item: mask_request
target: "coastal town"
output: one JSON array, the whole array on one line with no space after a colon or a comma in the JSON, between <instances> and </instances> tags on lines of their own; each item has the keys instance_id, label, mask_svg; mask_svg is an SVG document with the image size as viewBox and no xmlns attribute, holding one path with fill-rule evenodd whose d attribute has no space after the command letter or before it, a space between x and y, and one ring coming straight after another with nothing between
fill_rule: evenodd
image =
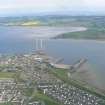
<instances>
[{"instance_id":1,"label":"coastal town","mask_svg":"<svg viewBox=\"0 0 105 105\"><path fill-rule=\"evenodd\" d=\"M70 82L68 79L70 75L70 73L76 72L76 68L80 67L84 63L86 62L86 59L82 59L77 63L74 65L70 65L58 63L59 60L55 62L53 57L47 55L44 51L40 50L35 53L14 55L1 55L0 58L0 105L46 105L50 105L50 103L48 103L42 98L38 96L42 95L49 98L55 102L57 102L53 105L104 105L105 103L105 99L103 95L102 96L99 94L89 90L92 90L84 87L79 85L74 82ZM60 71L61 73L62 69L64 70L65 74L67 77L66 79L61 76L60 75ZM56 69L59 70L57 75L56 73L55 73Z\"/></svg>"},{"instance_id":2,"label":"coastal town","mask_svg":"<svg viewBox=\"0 0 105 105\"><path fill-rule=\"evenodd\" d=\"M0 105L105 105L105 0L0 0Z\"/></svg>"}]
</instances>

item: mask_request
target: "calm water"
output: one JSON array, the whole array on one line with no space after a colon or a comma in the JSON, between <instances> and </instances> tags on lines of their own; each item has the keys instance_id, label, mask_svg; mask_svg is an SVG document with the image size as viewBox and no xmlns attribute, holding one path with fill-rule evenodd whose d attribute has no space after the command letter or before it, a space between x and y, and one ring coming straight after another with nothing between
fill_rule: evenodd
<instances>
[{"instance_id":1,"label":"calm water","mask_svg":"<svg viewBox=\"0 0 105 105\"><path fill-rule=\"evenodd\" d=\"M89 63L93 64L96 69L96 72L100 78L101 81L105 80L105 76L104 78L105 72L105 43L104 41L100 41L78 40L62 40L58 39L60 40L46 40L44 43L44 48L47 53L52 56L56 57L60 58L58 57L64 58L64 63L66 63L70 64L76 62L76 60L77 60L81 58L87 58L89 62ZM35 38L29 38L25 37L25 34L30 33L30 27L28 30L21 27L22 28L18 28L18 27L14 29L11 27L8 28L4 27L0 27L0 52L1 54L5 54L22 53L31 52L35 50ZM32 29L31 30L32 32ZM46 32L47 34L47 31Z\"/></svg>"}]
</instances>

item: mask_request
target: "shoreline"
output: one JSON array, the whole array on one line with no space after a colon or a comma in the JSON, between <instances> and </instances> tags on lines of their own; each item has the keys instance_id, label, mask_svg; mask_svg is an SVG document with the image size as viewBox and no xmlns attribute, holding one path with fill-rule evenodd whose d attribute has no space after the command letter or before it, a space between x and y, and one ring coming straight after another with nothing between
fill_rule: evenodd
<instances>
[{"instance_id":1,"label":"shoreline","mask_svg":"<svg viewBox=\"0 0 105 105\"><path fill-rule=\"evenodd\" d=\"M30 30L33 29L38 30L39 28L43 28L39 31L43 31L45 34L46 35L40 35L42 34L44 33L38 31L38 33L39 35L35 35L38 34L35 32L30 33L32 34L24 35L23 38L31 38L29 39L35 38L39 38L37 37L44 39L42 38L50 39L54 39L59 40L57 39L64 40L69 40L84 41L93 41L100 42L104 43L105 42L105 38L102 39L102 38L97 39L95 38L90 39L92 38L81 38L83 37L79 38L64 38L62 37L62 33L71 32L69 33L76 32L83 32L89 29L85 27L73 27L69 26L71 27L65 26L66 27L63 26L58 27L60 26L53 27L55 26L0 26L1 27L5 28L5 27L9 28L9 27L14 29L19 28L27 29L28 27ZM48 34L48 36L45 29L47 29L48 32L49 30ZM66 28L66 32L64 29ZM58 31L56 29L57 27ZM61 29L62 32L60 32ZM63 32L62 30L63 28ZM55 32L56 30L56 34Z\"/></svg>"},{"instance_id":2,"label":"shoreline","mask_svg":"<svg viewBox=\"0 0 105 105\"><path fill-rule=\"evenodd\" d=\"M64 40L77 41L91 41L98 42L105 43L105 39L91 39L79 38L80 39L72 38L53 38L51 39L58 40Z\"/></svg>"},{"instance_id":3,"label":"shoreline","mask_svg":"<svg viewBox=\"0 0 105 105\"><path fill-rule=\"evenodd\" d=\"M30 38L48 38L48 39L57 37L62 34L64 33L73 32L78 32L85 31L88 29L85 27L79 27L65 26L66 27L62 26L55 26L57 27L53 26L31 26L33 27L29 26L25 27L26 26L1 26L0 28L3 28L1 27L6 28L10 28L11 31L15 31L14 30L18 31L18 29L21 33L19 34L22 34L23 30L24 30L24 31L28 29L28 31L29 29L28 34L24 35L22 35L23 37Z\"/></svg>"}]
</instances>

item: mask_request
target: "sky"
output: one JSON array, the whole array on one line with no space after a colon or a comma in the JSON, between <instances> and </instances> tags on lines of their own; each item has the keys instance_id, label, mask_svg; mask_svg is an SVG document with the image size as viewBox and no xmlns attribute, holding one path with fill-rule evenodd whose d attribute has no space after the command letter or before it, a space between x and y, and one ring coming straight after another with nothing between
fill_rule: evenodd
<instances>
[{"instance_id":1,"label":"sky","mask_svg":"<svg viewBox=\"0 0 105 105\"><path fill-rule=\"evenodd\" d=\"M73 14L77 14L81 13L84 14L88 13L99 14L105 14L105 0L0 0L0 16L22 15L39 14L39 15L49 13L49 14L53 13L58 14L69 14L67 15Z\"/></svg>"}]
</instances>

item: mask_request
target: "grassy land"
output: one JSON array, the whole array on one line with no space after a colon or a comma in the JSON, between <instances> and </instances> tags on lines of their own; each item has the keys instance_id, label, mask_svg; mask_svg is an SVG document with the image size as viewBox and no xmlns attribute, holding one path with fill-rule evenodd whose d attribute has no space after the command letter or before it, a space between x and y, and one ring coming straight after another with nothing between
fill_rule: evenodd
<instances>
[{"instance_id":1,"label":"grassy land","mask_svg":"<svg viewBox=\"0 0 105 105\"><path fill-rule=\"evenodd\" d=\"M13 105L10 103L1 103L0 105Z\"/></svg>"},{"instance_id":2,"label":"grassy land","mask_svg":"<svg viewBox=\"0 0 105 105\"><path fill-rule=\"evenodd\" d=\"M33 93L33 88L26 88L23 90L23 94L26 96L30 97Z\"/></svg>"},{"instance_id":3,"label":"grassy land","mask_svg":"<svg viewBox=\"0 0 105 105\"><path fill-rule=\"evenodd\" d=\"M13 78L15 74L16 73L8 72L0 72L0 78Z\"/></svg>"},{"instance_id":4,"label":"grassy land","mask_svg":"<svg viewBox=\"0 0 105 105\"><path fill-rule=\"evenodd\" d=\"M0 68L3 68L15 66L12 64L0 64Z\"/></svg>"},{"instance_id":5,"label":"grassy land","mask_svg":"<svg viewBox=\"0 0 105 105\"><path fill-rule=\"evenodd\" d=\"M35 99L44 101L45 103L45 105L62 105L62 104L58 102L55 100L54 100L51 98L39 92L39 94L38 92L35 96Z\"/></svg>"},{"instance_id":6,"label":"grassy land","mask_svg":"<svg viewBox=\"0 0 105 105\"><path fill-rule=\"evenodd\" d=\"M38 21L29 21L25 22L19 25L22 26L36 26L40 25L40 22Z\"/></svg>"},{"instance_id":7,"label":"grassy land","mask_svg":"<svg viewBox=\"0 0 105 105\"><path fill-rule=\"evenodd\" d=\"M98 40L96 39L104 40L105 38L105 29L101 29L101 30L97 28L95 29L90 29L85 31L77 32L71 32L63 34L60 36L57 37L60 38L66 38L79 39L91 39Z\"/></svg>"},{"instance_id":8,"label":"grassy land","mask_svg":"<svg viewBox=\"0 0 105 105\"><path fill-rule=\"evenodd\" d=\"M67 74L67 70L63 69L55 69L54 68L53 73L58 75L60 77L67 79L68 78Z\"/></svg>"}]
</instances>

